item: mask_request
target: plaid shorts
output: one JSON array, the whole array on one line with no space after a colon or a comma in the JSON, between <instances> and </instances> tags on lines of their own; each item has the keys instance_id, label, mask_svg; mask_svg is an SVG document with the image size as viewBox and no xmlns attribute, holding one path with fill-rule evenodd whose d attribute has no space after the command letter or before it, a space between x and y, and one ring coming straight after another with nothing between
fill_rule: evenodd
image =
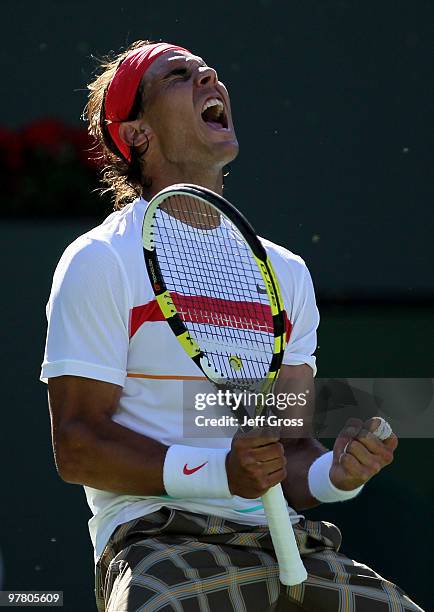
<instances>
[{"instance_id":1,"label":"plaid shorts","mask_svg":"<svg viewBox=\"0 0 434 612\"><path fill-rule=\"evenodd\" d=\"M325 522L301 521L295 528L296 539L309 577L301 586L285 587L279 582L277 564L267 526L247 526L213 516L205 516L188 512L163 508L158 511L119 526L113 533L96 566L96 601L99 612L260 612L272 610L276 612L290 611L321 612L386 612L423 611L401 589L366 566L351 560L338 552L341 542L341 534L336 526Z\"/></svg>"}]
</instances>

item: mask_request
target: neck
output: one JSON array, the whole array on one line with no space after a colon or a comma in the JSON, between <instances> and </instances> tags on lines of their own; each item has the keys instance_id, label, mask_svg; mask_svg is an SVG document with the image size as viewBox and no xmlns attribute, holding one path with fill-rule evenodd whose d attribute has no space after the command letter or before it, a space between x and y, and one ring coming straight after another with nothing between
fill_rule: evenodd
<instances>
[{"instance_id":1,"label":"neck","mask_svg":"<svg viewBox=\"0 0 434 612\"><path fill-rule=\"evenodd\" d=\"M178 183L187 183L194 184L209 189L222 196L223 188L223 174L221 169L217 171L214 168L207 171L202 168L196 168L183 169L178 167L170 171L152 173L153 175L151 186L143 189L143 197L148 201L161 190L171 185Z\"/></svg>"}]
</instances>

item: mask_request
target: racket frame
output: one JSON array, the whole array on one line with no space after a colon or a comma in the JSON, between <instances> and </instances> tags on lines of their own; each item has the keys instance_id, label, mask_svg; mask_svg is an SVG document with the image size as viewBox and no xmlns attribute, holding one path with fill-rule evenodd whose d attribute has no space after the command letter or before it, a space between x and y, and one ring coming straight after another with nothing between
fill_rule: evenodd
<instances>
[{"instance_id":1,"label":"racket frame","mask_svg":"<svg viewBox=\"0 0 434 612\"><path fill-rule=\"evenodd\" d=\"M143 251L149 278L158 304L172 331L187 354L201 370L205 376L217 385L221 384L222 376L209 362L206 356L183 322L163 278L160 268L153 238L153 224L157 210L169 196L192 196L211 206L230 220L240 232L251 251L263 279L270 305L273 324L274 337L273 356L261 390L264 393L271 390L280 370L286 343L285 314L278 281L267 253L250 223L230 202L208 189L191 184L175 184L162 190L152 198L145 212L142 233ZM281 582L286 585L296 585L307 579L307 573L300 556L280 483L270 488L262 497L262 500L278 562ZM256 411L257 416L264 407L259 405Z\"/></svg>"},{"instance_id":2,"label":"racket frame","mask_svg":"<svg viewBox=\"0 0 434 612\"><path fill-rule=\"evenodd\" d=\"M283 303L278 282L266 251L249 222L233 205L222 197L207 189L190 184L177 184L161 190L150 202L144 216L142 235L144 257L148 273L157 302L165 318L184 350L208 378L216 384L221 384L223 375L210 365L205 354L191 335L179 314L162 275L154 245L152 229L157 210L165 200L172 196L189 196L197 198L228 218L239 230L251 251L262 277L270 304L274 336L273 356L261 390L264 394L271 389L280 369L286 342L285 316ZM260 414L262 409L259 405L256 414Z\"/></svg>"}]
</instances>

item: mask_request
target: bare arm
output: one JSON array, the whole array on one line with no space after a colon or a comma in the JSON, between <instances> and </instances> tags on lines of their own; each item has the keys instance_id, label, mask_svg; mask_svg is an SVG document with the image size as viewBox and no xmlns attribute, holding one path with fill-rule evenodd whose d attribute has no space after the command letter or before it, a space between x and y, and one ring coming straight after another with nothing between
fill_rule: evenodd
<instances>
[{"instance_id":1,"label":"bare arm","mask_svg":"<svg viewBox=\"0 0 434 612\"><path fill-rule=\"evenodd\" d=\"M320 503L310 492L308 484L308 476L309 468L316 459L328 451L321 443L312 436L311 426L315 403L312 370L307 365L283 366L278 382L280 391L297 393L309 389L309 400L306 406L289 409L293 418L301 417L306 421L301 435L281 439L286 459L286 476L281 483L286 499L294 509L301 510L316 506ZM386 440L382 441L372 433L378 425L377 420L373 417L364 423L357 419L350 419L335 441L333 452L334 458L330 474L330 482L341 491L354 490L365 483L393 461L393 455L398 443L397 437L393 434Z\"/></svg>"},{"instance_id":2,"label":"bare arm","mask_svg":"<svg viewBox=\"0 0 434 612\"><path fill-rule=\"evenodd\" d=\"M287 477L282 483L283 492L290 505L297 511L317 506L321 503L316 498L311 495L308 485L308 471L313 462L320 456L328 451L319 441L313 438L306 438L297 440L287 440L284 442L285 452L285 456L287 460Z\"/></svg>"},{"instance_id":3,"label":"bare arm","mask_svg":"<svg viewBox=\"0 0 434 612\"><path fill-rule=\"evenodd\" d=\"M310 494L308 483L308 472L311 465L318 457L328 451L322 444L311 435L311 426L315 403L313 373L309 365L304 364L294 366L284 365L281 370L276 391L288 393L304 393L308 390L306 397L308 403L304 406L292 407L288 409L288 415L292 418L303 418L304 424L303 428L297 428L292 437L282 437L281 442L284 447L286 462L286 477L282 482L283 492L290 505L297 510L305 509L317 506L320 502Z\"/></svg>"},{"instance_id":4,"label":"bare arm","mask_svg":"<svg viewBox=\"0 0 434 612\"><path fill-rule=\"evenodd\" d=\"M59 475L66 481L120 494L141 495L160 495L165 493L163 481L163 465L168 447L153 439L135 432L114 422L111 417L117 409L121 392L120 386L91 379L72 376L62 376L49 379L49 400L54 454ZM281 481L285 495L291 506L298 510L315 506L319 503L309 492L307 476L310 466L315 459L328 450L309 434L311 409L307 405L297 414L292 409L292 416L304 416L306 427L297 438L281 438L260 437L234 439L232 449L227 458L227 468L230 491L235 494L250 498L260 496L271 486ZM349 457L355 465L340 465L343 476L332 479L335 485L344 490L364 482L392 460L397 438L381 443L361 431L346 436L346 429L336 443L336 449L349 439L355 439L367 448L364 456L356 444L350 450L356 457ZM284 366L279 381L285 391L310 388L311 397L310 406L314 406L312 373L309 366Z\"/></svg>"},{"instance_id":5,"label":"bare arm","mask_svg":"<svg viewBox=\"0 0 434 612\"><path fill-rule=\"evenodd\" d=\"M96 380L73 376L62 376L49 379L48 385L53 447L58 474L67 482L86 485L95 488L122 494L141 495L164 495L163 474L163 466L167 447L155 440L137 433L114 422L111 418L118 406L122 388L116 385Z\"/></svg>"},{"instance_id":6,"label":"bare arm","mask_svg":"<svg viewBox=\"0 0 434 612\"><path fill-rule=\"evenodd\" d=\"M118 406L122 388L116 385L95 380L72 376L63 376L49 379L49 401L52 429L53 446L58 473L66 481L116 493L135 495L160 495L165 493L163 481L163 466L168 447L150 438L137 433L114 422L111 418ZM278 439L256 437L251 440L235 440L227 461L227 469L229 486L232 493L251 498L255 498L282 479L282 473L275 464L283 465L284 457L280 453Z\"/></svg>"}]
</instances>

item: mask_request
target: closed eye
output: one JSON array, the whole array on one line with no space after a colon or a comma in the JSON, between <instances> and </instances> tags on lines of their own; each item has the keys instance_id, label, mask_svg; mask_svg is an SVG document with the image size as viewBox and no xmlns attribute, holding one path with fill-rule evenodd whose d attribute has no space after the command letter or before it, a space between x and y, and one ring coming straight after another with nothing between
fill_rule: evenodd
<instances>
[{"instance_id":1,"label":"closed eye","mask_svg":"<svg viewBox=\"0 0 434 612\"><path fill-rule=\"evenodd\" d=\"M186 69L188 68L176 68L168 73L165 78L167 78L173 76L181 76L185 77L189 76L189 71Z\"/></svg>"}]
</instances>

